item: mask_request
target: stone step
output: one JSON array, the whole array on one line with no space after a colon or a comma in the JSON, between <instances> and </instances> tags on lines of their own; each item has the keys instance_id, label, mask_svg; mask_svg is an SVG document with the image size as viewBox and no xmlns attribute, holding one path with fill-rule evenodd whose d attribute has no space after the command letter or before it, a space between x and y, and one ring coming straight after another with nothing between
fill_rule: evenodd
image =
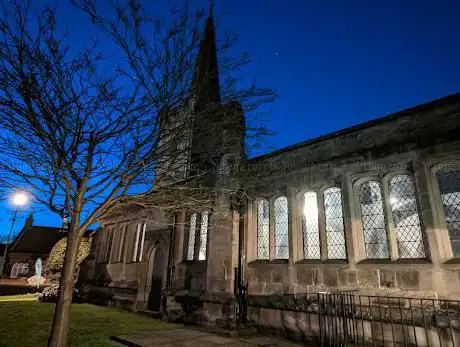
<instances>
[{"instance_id":1,"label":"stone step","mask_svg":"<svg viewBox=\"0 0 460 347\"><path fill-rule=\"evenodd\" d=\"M124 346L133 347L142 347L142 346L125 338L117 336L110 336L110 340L117 343L118 344L120 344Z\"/></svg>"},{"instance_id":2,"label":"stone step","mask_svg":"<svg viewBox=\"0 0 460 347\"><path fill-rule=\"evenodd\" d=\"M203 332L205 332L225 337L244 337L253 336L257 334L257 329L250 327L245 327L232 329L228 329L216 327L208 326L196 326L192 327L188 327L191 329Z\"/></svg>"}]
</instances>

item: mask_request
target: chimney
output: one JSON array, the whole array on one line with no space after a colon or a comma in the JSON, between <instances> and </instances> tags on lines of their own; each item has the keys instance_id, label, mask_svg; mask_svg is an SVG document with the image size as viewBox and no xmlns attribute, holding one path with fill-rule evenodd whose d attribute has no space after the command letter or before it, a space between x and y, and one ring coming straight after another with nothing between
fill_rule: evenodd
<instances>
[{"instance_id":1,"label":"chimney","mask_svg":"<svg viewBox=\"0 0 460 347\"><path fill-rule=\"evenodd\" d=\"M27 219L26 221L26 225L27 227L31 227L33 224L33 214L30 214Z\"/></svg>"}]
</instances>

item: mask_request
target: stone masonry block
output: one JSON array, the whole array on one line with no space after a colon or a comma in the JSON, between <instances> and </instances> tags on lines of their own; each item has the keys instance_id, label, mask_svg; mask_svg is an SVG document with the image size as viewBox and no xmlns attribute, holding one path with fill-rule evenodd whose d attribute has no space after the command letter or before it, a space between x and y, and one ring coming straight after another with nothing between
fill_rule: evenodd
<instances>
[{"instance_id":1,"label":"stone masonry block","mask_svg":"<svg viewBox=\"0 0 460 347\"><path fill-rule=\"evenodd\" d=\"M397 271L397 280L398 286L400 289L409 290L419 290L420 284L420 272L416 269L403 269Z\"/></svg>"},{"instance_id":2,"label":"stone masonry block","mask_svg":"<svg viewBox=\"0 0 460 347\"><path fill-rule=\"evenodd\" d=\"M378 270L358 270L358 285L361 287L373 288L377 288L379 285L379 279Z\"/></svg>"}]
</instances>

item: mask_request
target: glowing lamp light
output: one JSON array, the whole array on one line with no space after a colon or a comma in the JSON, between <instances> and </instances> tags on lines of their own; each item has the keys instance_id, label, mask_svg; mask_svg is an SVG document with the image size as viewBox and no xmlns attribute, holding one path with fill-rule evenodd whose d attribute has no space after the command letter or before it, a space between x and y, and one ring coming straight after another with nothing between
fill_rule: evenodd
<instances>
[{"instance_id":1,"label":"glowing lamp light","mask_svg":"<svg viewBox=\"0 0 460 347\"><path fill-rule=\"evenodd\" d=\"M25 205L28 201L28 197L25 193L21 192L20 192L13 195L12 201L15 206L21 206Z\"/></svg>"}]
</instances>

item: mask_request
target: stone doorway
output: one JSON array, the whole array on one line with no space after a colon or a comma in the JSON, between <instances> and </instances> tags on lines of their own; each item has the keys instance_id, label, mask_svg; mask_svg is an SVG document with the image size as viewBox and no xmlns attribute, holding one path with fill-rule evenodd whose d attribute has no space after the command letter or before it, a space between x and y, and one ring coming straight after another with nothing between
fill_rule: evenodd
<instances>
[{"instance_id":1,"label":"stone doorway","mask_svg":"<svg viewBox=\"0 0 460 347\"><path fill-rule=\"evenodd\" d=\"M151 280L151 286L148 299L148 304L147 306L149 310L154 311L160 311L161 306L163 281L164 259L161 248L158 245L154 254L153 264L153 268Z\"/></svg>"}]
</instances>

